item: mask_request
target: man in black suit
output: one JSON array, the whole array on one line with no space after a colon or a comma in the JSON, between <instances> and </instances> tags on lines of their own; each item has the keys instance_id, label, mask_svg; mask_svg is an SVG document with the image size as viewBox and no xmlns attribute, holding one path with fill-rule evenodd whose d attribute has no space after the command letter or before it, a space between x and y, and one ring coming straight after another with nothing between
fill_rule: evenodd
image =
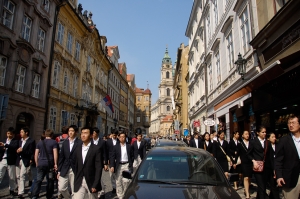
<instances>
[{"instance_id":1,"label":"man in black suit","mask_svg":"<svg viewBox=\"0 0 300 199\"><path fill-rule=\"evenodd\" d=\"M29 129L25 127L22 127L20 131L20 135L21 139L19 143L17 151L16 168L16 172L18 187L18 192L19 198L23 198L25 183L25 176L27 173L28 166L29 168L33 159L34 161L35 145L36 147L35 141L29 137L30 133Z\"/></svg>"},{"instance_id":2,"label":"man in black suit","mask_svg":"<svg viewBox=\"0 0 300 199\"><path fill-rule=\"evenodd\" d=\"M198 148L202 148L203 150L204 146L204 145L201 139L200 137L199 139L199 136L197 132L195 132L194 135L194 139L190 141L190 147Z\"/></svg>"},{"instance_id":3,"label":"man in black suit","mask_svg":"<svg viewBox=\"0 0 300 199\"><path fill-rule=\"evenodd\" d=\"M16 168L15 166L17 155L16 151L18 147L18 142L19 141L14 138L15 134L14 130L11 126L6 133L7 137L7 138L4 142L0 142L0 184L5 174L6 170L8 170L10 195L14 196L17 195L14 191L16 187L16 181L15 183L16 175Z\"/></svg>"},{"instance_id":4,"label":"man in black suit","mask_svg":"<svg viewBox=\"0 0 300 199\"><path fill-rule=\"evenodd\" d=\"M93 136L92 143L97 146L98 146L101 151L102 159L104 167L103 169L106 171L108 171L108 155L106 149L106 141L105 141L99 137L100 130L96 127L94 127L93 130ZM105 194L104 189L100 191L99 190L98 196L100 199L104 199L105 198ZM104 187L104 183L102 179L101 180L101 185L102 189Z\"/></svg>"},{"instance_id":5,"label":"man in black suit","mask_svg":"<svg viewBox=\"0 0 300 199\"><path fill-rule=\"evenodd\" d=\"M281 138L276 148L275 167L275 171L277 179L277 183L279 187L283 187L283 194L285 198L298 198L300 191L300 132L300 115L291 115L288 120L288 126L290 134Z\"/></svg>"},{"instance_id":6,"label":"man in black suit","mask_svg":"<svg viewBox=\"0 0 300 199\"><path fill-rule=\"evenodd\" d=\"M69 184L70 184L72 195L74 192L74 180L75 158L75 154L76 148L80 145L82 145L82 141L77 138L78 128L76 125L72 125L67 129L68 134L68 138L65 139L61 146L60 151L58 166L58 173L57 177L58 181L58 189L59 191L65 199L67 199L71 198L68 188Z\"/></svg>"},{"instance_id":7,"label":"man in black suit","mask_svg":"<svg viewBox=\"0 0 300 199\"><path fill-rule=\"evenodd\" d=\"M188 135L187 135L185 140L184 138L184 142L190 147L191 141L191 137L192 136Z\"/></svg>"},{"instance_id":8,"label":"man in black suit","mask_svg":"<svg viewBox=\"0 0 300 199\"><path fill-rule=\"evenodd\" d=\"M134 154L134 156L133 168L134 174L140 164L142 160L146 155L146 146L145 141L142 140L142 134L140 133L138 134L137 135L137 140L135 141L134 142L132 146L133 156Z\"/></svg>"},{"instance_id":9,"label":"man in black suit","mask_svg":"<svg viewBox=\"0 0 300 199\"><path fill-rule=\"evenodd\" d=\"M75 173L74 186L74 194L73 199L81 199L86 197L87 195L89 199L94 199L98 198L98 193L101 189L101 184L102 168L103 168L102 155L99 147L91 143L92 131L89 127L83 127L81 130L81 139L83 143L82 145L78 145L75 152L75 161L76 159L74 175Z\"/></svg>"},{"instance_id":10,"label":"man in black suit","mask_svg":"<svg viewBox=\"0 0 300 199\"><path fill-rule=\"evenodd\" d=\"M118 198L123 198L125 191L129 184L129 180L125 178L122 177L122 172L124 171L128 171L132 173L133 173L133 157L132 153L131 146L130 144L126 144L126 136L125 132L120 132L119 135L119 140L120 142L115 145L113 151L110 155L110 162L111 172L115 172L116 174L116 184L117 194Z\"/></svg>"},{"instance_id":11,"label":"man in black suit","mask_svg":"<svg viewBox=\"0 0 300 199\"><path fill-rule=\"evenodd\" d=\"M106 141L106 146L107 150L106 150L109 155L110 157L110 155L113 151L113 147L120 141L117 139L118 131L116 129L112 132L111 137L111 138ZM112 185L113 188L112 193L115 194L116 192L116 180L115 173L113 172L109 172ZM108 158L109 160L109 157Z\"/></svg>"}]
</instances>

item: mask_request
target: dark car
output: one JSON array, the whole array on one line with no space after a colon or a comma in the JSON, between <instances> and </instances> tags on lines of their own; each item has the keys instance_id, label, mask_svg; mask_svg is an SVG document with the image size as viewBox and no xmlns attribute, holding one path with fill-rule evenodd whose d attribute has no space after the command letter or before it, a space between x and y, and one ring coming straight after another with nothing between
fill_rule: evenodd
<instances>
[{"instance_id":1,"label":"dark car","mask_svg":"<svg viewBox=\"0 0 300 199\"><path fill-rule=\"evenodd\" d=\"M160 139L156 142L155 147L173 146L186 147L187 147L187 144L181 140L179 141L170 140L166 139Z\"/></svg>"},{"instance_id":2,"label":"dark car","mask_svg":"<svg viewBox=\"0 0 300 199\"><path fill-rule=\"evenodd\" d=\"M128 187L125 193L125 199L134 199L141 198L145 199L162 198L162 199L169 198L175 199L180 198L191 199L195 198L210 199L242 199L229 183L219 165L211 155L205 151L201 149L186 147L156 147L151 150L144 159ZM127 172L123 172L123 177L131 179L131 174Z\"/></svg>"}]
</instances>

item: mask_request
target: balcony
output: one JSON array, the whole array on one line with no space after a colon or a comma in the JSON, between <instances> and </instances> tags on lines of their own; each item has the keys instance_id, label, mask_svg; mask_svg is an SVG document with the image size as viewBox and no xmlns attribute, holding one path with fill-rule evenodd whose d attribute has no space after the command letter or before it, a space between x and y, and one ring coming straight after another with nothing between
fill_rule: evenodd
<instances>
[{"instance_id":1,"label":"balcony","mask_svg":"<svg viewBox=\"0 0 300 199\"><path fill-rule=\"evenodd\" d=\"M143 127L145 128L149 128L150 126L150 122L143 122Z\"/></svg>"}]
</instances>

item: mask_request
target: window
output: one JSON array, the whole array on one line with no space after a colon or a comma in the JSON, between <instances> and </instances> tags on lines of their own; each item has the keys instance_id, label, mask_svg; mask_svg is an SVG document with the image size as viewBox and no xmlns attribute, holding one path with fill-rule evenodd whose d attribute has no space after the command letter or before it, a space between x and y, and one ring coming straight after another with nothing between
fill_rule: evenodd
<instances>
[{"instance_id":1,"label":"window","mask_svg":"<svg viewBox=\"0 0 300 199\"><path fill-rule=\"evenodd\" d=\"M140 106L137 107L138 111L142 110L141 109Z\"/></svg>"},{"instance_id":2,"label":"window","mask_svg":"<svg viewBox=\"0 0 300 199\"><path fill-rule=\"evenodd\" d=\"M232 33L230 30L230 32L226 38L227 44L227 46L228 60L229 70L231 70L234 66L234 53L233 44L232 37Z\"/></svg>"},{"instance_id":3,"label":"window","mask_svg":"<svg viewBox=\"0 0 300 199\"><path fill-rule=\"evenodd\" d=\"M57 61L55 61L53 73L52 85L57 88L58 88L59 84L59 79L60 67L60 63Z\"/></svg>"},{"instance_id":4,"label":"window","mask_svg":"<svg viewBox=\"0 0 300 199\"><path fill-rule=\"evenodd\" d=\"M167 106L167 111L170 111L170 106Z\"/></svg>"},{"instance_id":5,"label":"window","mask_svg":"<svg viewBox=\"0 0 300 199\"><path fill-rule=\"evenodd\" d=\"M0 86L4 86L6 72L7 62L7 58L0 55Z\"/></svg>"},{"instance_id":6,"label":"window","mask_svg":"<svg viewBox=\"0 0 300 199\"><path fill-rule=\"evenodd\" d=\"M64 31L64 26L60 23L58 23L58 28L57 39L58 43L62 45L63 41Z\"/></svg>"},{"instance_id":7,"label":"window","mask_svg":"<svg viewBox=\"0 0 300 199\"><path fill-rule=\"evenodd\" d=\"M40 75L35 73L33 76L33 80L32 91L32 97L39 98L40 82Z\"/></svg>"},{"instance_id":8,"label":"window","mask_svg":"<svg viewBox=\"0 0 300 199\"><path fill-rule=\"evenodd\" d=\"M67 40L68 38L67 43L67 49L71 54L72 52L73 37L72 35L69 31L68 33L68 37Z\"/></svg>"},{"instance_id":9,"label":"window","mask_svg":"<svg viewBox=\"0 0 300 199\"><path fill-rule=\"evenodd\" d=\"M148 113L149 109L149 106L145 106L145 109Z\"/></svg>"},{"instance_id":10,"label":"window","mask_svg":"<svg viewBox=\"0 0 300 199\"><path fill-rule=\"evenodd\" d=\"M140 117L138 115L137 119L137 123L140 123Z\"/></svg>"},{"instance_id":11,"label":"window","mask_svg":"<svg viewBox=\"0 0 300 199\"><path fill-rule=\"evenodd\" d=\"M74 113L71 113L70 116L70 125L75 125L75 121L76 117Z\"/></svg>"},{"instance_id":12,"label":"window","mask_svg":"<svg viewBox=\"0 0 300 199\"><path fill-rule=\"evenodd\" d=\"M149 96L144 97L146 98L146 101L149 101Z\"/></svg>"},{"instance_id":13,"label":"window","mask_svg":"<svg viewBox=\"0 0 300 199\"><path fill-rule=\"evenodd\" d=\"M69 80L68 73L66 70L64 73L63 87L63 91L66 93L68 93L69 87Z\"/></svg>"},{"instance_id":14,"label":"window","mask_svg":"<svg viewBox=\"0 0 300 199\"><path fill-rule=\"evenodd\" d=\"M92 88L90 87L89 82L87 83L83 83L82 94L82 98L87 102L91 102L92 94Z\"/></svg>"},{"instance_id":15,"label":"window","mask_svg":"<svg viewBox=\"0 0 300 199\"><path fill-rule=\"evenodd\" d=\"M221 82L221 78L220 63L220 59L219 50L215 55L215 59L216 63L215 61L216 65L217 77L217 81L218 83Z\"/></svg>"},{"instance_id":16,"label":"window","mask_svg":"<svg viewBox=\"0 0 300 199\"><path fill-rule=\"evenodd\" d=\"M208 39L209 41L211 37L211 33L210 20L210 10L208 10L207 17L206 16L206 21L207 33Z\"/></svg>"},{"instance_id":17,"label":"window","mask_svg":"<svg viewBox=\"0 0 300 199\"><path fill-rule=\"evenodd\" d=\"M167 96L170 96L170 90L171 89L167 88Z\"/></svg>"},{"instance_id":18,"label":"window","mask_svg":"<svg viewBox=\"0 0 300 199\"><path fill-rule=\"evenodd\" d=\"M79 61L80 59L80 53L81 47L80 43L76 41L75 57L75 59Z\"/></svg>"},{"instance_id":19,"label":"window","mask_svg":"<svg viewBox=\"0 0 300 199\"><path fill-rule=\"evenodd\" d=\"M141 97L139 95L137 98L137 101L141 101Z\"/></svg>"},{"instance_id":20,"label":"window","mask_svg":"<svg viewBox=\"0 0 300 199\"><path fill-rule=\"evenodd\" d=\"M42 5L45 11L49 12L50 4L49 0L40 0L42 1Z\"/></svg>"},{"instance_id":21,"label":"window","mask_svg":"<svg viewBox=\"0 0 300 199\"><path fill-rule=\"evenodd\" d=\"M169 77L169 72L167 70L166 75L167 80Z\"/></svg>"},{"instance_id":22,"label":"window","mask_svg":"<svg viewBox=\"0 0 300 199\"><path fill-rule=\"evenodd\" d=\"M73 76L73 95L76 99L77 95L78 83L78 77L75 73Z\"/></svg>"},{"instance_id":23,"label":"window","mask_svg":"<svg viewBox=\"0 0 300 199\"><path fill-rule=\"evenodd\" d=\"M210 63L208 66L208 77L209 83L208 81L209 86L209 90L212 91L213 87L213 82L212 71L212 67Z\"/></svg>"},{"instance_id":24,"label":"window","mask_svg":"<svg viewBox=\"0 0 300 199\"><path fill-rule=\"evenodd\" d=\"M26 68L24 66L20 65L19 65L17 69L16 77L15 86L15 90L19 92L23 93L25 80Z\"/></svg>"},{"instance_id":25,"label":"window","mask_svg":"<svg viewBox=\"0 0 300 199\"><path fill-rule=\"evenodd\" d=\"M217 4L218 0L214 0L213 2L214 6L214 17L215 27L217 27L219 21L218 16L218 2Z\"/></svg>"},{"instance_id":26,"label":"window","mask_svg":"<svg viewBox=\"0 0 300 199\"><path fill-rule=\"evenodd\" d=\"M56 128L56 116L57 110L56 112L56 107L51 107L50 109L49 124L49 128L53 130L54 132Z\"/></svg>"},{"instance_id":27,"label":"window","mask_svg":"<svg viewBox=\"0 0 300 199\"><path fill-rule=\"evenodd\" d=\"M30 35L32 23L32 21L28 16L24 15L22 27L21 37L27 41L28 43L30 40Z\"/></svg>"},{"instance_id":28,"label":"window","mask_svg":"<svg viewBox=\"0 0 300 199\"><path fill-rule=\"evenodd\" d=\"M10 29L12 29L13 22L15 9L15 3L14 5L11 1L7 0L4 0L3 13L3 21L2 23L7 27Z\"/></svg>"},{"instance_id":29,"label":"window","mask_svg":"<svg viewBox=\"0 0 300 199\"><path fill-rule=\"evenodd\" d=\"M88 55L87 59L86 70L89 71L90 71L91 63L91 57Z\"/></svg>"},{"instance_id":30,"label":"window","mask_svg":"<svg viewBox=\"0 0 300 199\"><path fill-rule=\"evenodd\" d=\"M38 49L39 50L43 52L44 52L45 37L45 31L43 29L39 28L38 33L37 47Z\"/></svg>"},{"instance_id":31,"label":"window","mask_svg":"<svg viewBox=\"0 0 300 199\"><path fill-rule=\"evenodd\" d=\"M63 110L61 112L61 127L66 126L68 126L68 117L69 113L67 111Z\"/></svg>"},{"instance_id":32,"label":"window","mask_svg":"<svg viewBox=\"0 0 300 199\"><path fill-rule=\"evenodd\" d=\"M248 14L247 6L240 17L241 27L242 38L242 42L244 53L245 54L250 48L250 43L249 45L250 39L249 23Z\"/></svg>"},{"instance_id":33,"label":"window","mask_svg":"<svg viewBox=\"0 0 300 199\"><path fill-rule=\"evenodd\" d=\"M145 122L149 122L148 116L145 116L144 119Z\"/></svg>"}]
</instances>

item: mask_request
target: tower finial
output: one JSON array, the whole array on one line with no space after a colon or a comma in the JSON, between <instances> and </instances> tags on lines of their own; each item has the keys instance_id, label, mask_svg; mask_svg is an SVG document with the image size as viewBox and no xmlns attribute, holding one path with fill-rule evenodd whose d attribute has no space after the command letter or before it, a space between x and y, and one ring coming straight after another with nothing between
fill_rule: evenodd
<instances>
[{"instance_id":1,"label":"tower finial","mask_svg":"<svg viewBox=\"0 0 300 199\"><path fill-rule=\"evenodd\" d=\"M149 84L147 80L147 89L149 89Z\"/></svg>"}]
</instances>

